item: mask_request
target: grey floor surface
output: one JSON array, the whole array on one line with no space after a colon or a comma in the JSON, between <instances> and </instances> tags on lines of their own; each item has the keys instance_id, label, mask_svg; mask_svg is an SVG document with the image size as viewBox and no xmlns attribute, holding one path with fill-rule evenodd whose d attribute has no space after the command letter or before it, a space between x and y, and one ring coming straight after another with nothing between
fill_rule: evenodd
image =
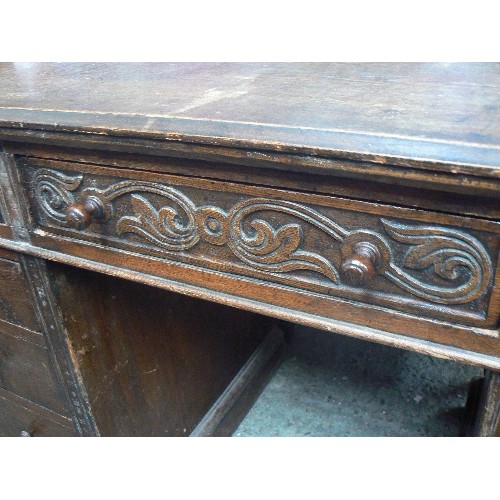
<instances>
[{"instance_id":1,"label":"grey floor surface","mask_svg":"<svg viewBox=\"0 0 500 500\"><path fill-rule=\"evenodd\" d=\"M298 326L292 337L285 359L251 410L235 432L234 436L288 436L458 436L463 422L468 386L471 379L482 375L481 369L390 347Z\"/></svg>"}]
</instances>

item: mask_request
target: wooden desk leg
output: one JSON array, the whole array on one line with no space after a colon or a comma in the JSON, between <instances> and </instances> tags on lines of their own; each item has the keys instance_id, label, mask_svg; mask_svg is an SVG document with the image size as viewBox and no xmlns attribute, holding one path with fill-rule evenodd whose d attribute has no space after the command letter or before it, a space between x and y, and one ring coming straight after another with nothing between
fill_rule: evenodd
<instances>
[{"instance_id":1,"label":"wooden desk leg","mask_svg":"<svg viewBox=\"0 0 500 500\"><path fill-rule=\"evenodd\" d=\"M471 434L473 436L495 436L500 437L500 372L486 371L476 412L477 411Z\"/></svg>"}]
</instances>

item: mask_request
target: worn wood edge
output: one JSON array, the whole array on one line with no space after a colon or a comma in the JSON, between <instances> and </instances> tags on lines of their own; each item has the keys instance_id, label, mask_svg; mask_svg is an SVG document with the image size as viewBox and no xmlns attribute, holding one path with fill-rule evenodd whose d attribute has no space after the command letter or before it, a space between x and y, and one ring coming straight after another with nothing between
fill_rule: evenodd
<instances>
[{"instance_id":1,"label":"worn wood edge","mask_svg":"<svg viewBox=\"0 0 500 500\"><path fill-rule=\"evenodd\" d=\"M484 381L484 377L474 377L469 384L468 392L462 420L461 427L459 434L460 437L469 437L473 436L473 428L476 421L481 394Z\"/></svg>"},{"instance_id":2,"label":"worn wood edge","mask_svg":"<svg viewBox=\"0 0 500 500\"><path fill-rule=\"evenodd\" d=\"M76 360L72 355L67 334L61 315L54 298L47 275L45 262L28 255L23 255L20 259L24 274L31 278L28 282L38 317L43 326L45 340L56 379L62 388L71 413L74 426L78 434L82 436L100 436L98 429L92 413L88 397L78 367ZM37 283L36 287L33 282Z\"/></svg>"},{"instance_id":3,"label":"worn wood edge","mask_svg":"<svg viewBox=\"0 0 500 500\"><path fill-rule=\"evenodd\" d=\"M284 353L284 334L278 327L274 327L255 351L196 427L191 433L189 437L226 436L231 436L255 401L279 365Z\"/></svg>"},{"instance_id":4,"label":"worn wood edge","mask_svg":"<svg viewBox=\"0 0 500 500\"><path fill-rule=\"evenodd\" d=\"M20 190L16 189L15 179L12 177L18 174L15 162L13 155L2 153L0 156L0 193L3 198L3 203L5 210L5 219L11 230L13 238L18 240L29 241L29 234L24 222L30 220L28 207L28 203L22 203Z\"/></svg>"},{"instance_id":5,"label":"worn wood edge","mask_svg":"<svg viewBox=\"0 0 500 500\"><path fill-rule=\"evenodd\" d=\"M0 259L7 261L11 262L9 263L19 264L15 253L12 252L2 248L0 248Z\"/></svg>"},{"instance_id":6,"label":"worn wood edge","mask_svg":"<svg viewBox=\"0 0 500 500\"><path fill-rule=\"evenodd\" d=\"M99 435L97 427L89 406L85 389L77 368L72 360L70 347L60 312L57 307L46 273L45 262L22 252L18 260L29 288L29 292L44 338L55 378L62 388L71 413L75 429L79 435L94 436ZM0 157L0 187L3 191L7 220L12 229L13 242L29 245L31 240L27 226L32 225L28 203L22 190L18 171L13 155L2 153Z\"/></svg>"},{"instance_id":7,"label":"worn wood edge","mask_svg":"<svg viewBox=\"0 0 500 500\"><path fill-rule=\"evenodd\" d=\"M31 412L37 413L43 417L69 429L73 430L73 427L71 419L40 405L0 387L0 398L8 400L19 406L20 406Z\"/></svg>"},{"instance_id":8,"label":"worn wood edge","mask_svg":"<svg viewBox=\"0 0 500 500\"><path fill-rule=\"evenodd\" d=\"M270 305L242 297L237 297L226 293L178 282L170 279L148 275L142 272L128 270L113 266L36 247L28 243L5 240L0 239L0 246L12 250L37 257L75 266L121 278L134 281L190 296L239 308L315 328L380 343L429 355L494 370L500 370L500 358L434 342L393 333L329 318L321 317L305 312L299 312L282 306ZM480 329L472 328L474 332L496 337L500 334L498 330L481 331Z\"/></svg>"},{"instance_id":9,"label":"worn wood edge","mask_svg":"<svg viewBox=\"0 0 500 500\"><path fill-rule=\"evenodd\" d=\"M393 163L404 163L417 157L419 163L447 161L449 157L445 150L451 146L454 148L457 164L491 168L491 175L496 176L493 166L500 166L498 155L499 144L476 143L444 138L431 139L419 136L352 130L237 121L229 121L167 115L143 115L109 112L91 112L71 110L52 110L0 107L0 127L36 131L61 131L84 134L98 134L113 137L137 137L193 143L212 144L246 149L250 147L268 150L303 152L333 156L341 155L384 163L389 156ZM271 133L274 140L254 139ZM410 158L407 151L413 152Z\"/></svg>"},{"instance_id":10,"label":"worn wood edge","mask_svg":"<svg viewBox=\"0 0 500 500\"><path fill-rule=\"evenodd\" d=\"M193 177L176 174L143 171L130 168L124 169L113 166L86 164L56 160L47 160L35 158L18 162L20 168L49 168L71 172L77 175L117 177L122 180L150 181L175 186L226 192L234 192L256 197L291 201L344 210L361 211L377 215L399 219L403 218L420 222L437 223L491 232L500 234L500 221L439 211L429 210L397 205L397 215L394 215L394 207L391 203L362 200L343 196L305 191L298 191L292 188L271 187L260 185L256 186L245 182L239 182L208 178ZM196 179L196 186L192 183Z\"/></svg>"},{"instance_id":11,"label":"worn wood edge","mask_svg":"<svg viewBox=\"0 0 500 500\"><path fill-rule=\"evenodd\" d=\"M243 165L331 176L338 176L395 183L399 185L421 187L429 189L467 194L474 193L498 197L499 175L500 168L491 166L494 161L487 162L483 165L461 164L446 156L440 161L411 158L399 159L388 155L368 154L362 156L349 154L340 150L327 155L322 155L316 151L293 148L289 150L278 145L273 150L257 149L255 145L247 144L236 147L232 142L228 144L189 142L162 137L157 139L114 136L103 134L28 130L0 127L0 140L87 149L155 155L206 161L216 161L237 166ZM494 158L500 155L496 149Z\"/></svg>"},{"instance_id":12,"label":"worn wood edge","mask_svg":"<svg viewBox=\"0 0 500 500\"><path fill-rule=\"evenodd\" d=\"M46 346L43 334L22 326L11 323L0 318L0 332L11 336L23 341L32 343L38 346L45 348Z\"/></svg>"},{"instance_id":13,"label":"worn wood edge","mask_svg":"<svg viewBox=\"0 0 500 500\"><path fill-rule=\"evenodd\" d=\"M266 163L269 156L262 153L258 155L251 152L229 163L226 159L212 161L206 156L190 154L199 158L169 155L167 151L160 155L149 155L130 152L103 150L94 151L75 147L47 145L32 143L9 142L3 145L5 151L25 160L34 158L43 159L48 162L55 161L75 162L81 165L96 165L122 169L133 169L158 174L181 175L185 177L218 180L225 182L245 183L283 189L342 197L348 199L390 204L400 206L496 220L500 219L500 209L497 201L500 196L500 189L480 194L471 192L471 185L467 186L460 201L461 205L457 207L455 187L448 191L440 188L438 192L430 186L405 185L405 179L400 179L400 185L395 185L394 181L384 179L382 175L375 177L367 186L366 179L361 172L364 166L373 171L375 164L358 163L359 175L349 174L343 177L344 161L300 157L300 165L304 165L311 160L314 164L335 163L335 169L330 176L322 175L317 172L301 172L294 157L281 160L285 168L290 163L297 171L277 167L269 168ZM402 199L400 192L402 188L409 197ZM235 168L236 164L245 168ZM476 178L476 183L482 179Z\"/></svg>"},{"instance_id":14,"label":"worn wood edge","mask_svg":"<svg viewBox=\"0 0 500 500\"><path fill-rule=\"evenodd\" d=\"M6 206L6 202L4 194L4 191L6 183L6 172L3 163L2 157L4 156L3 151L3 147L0 143L0 236L5 237L10 237L11 233L10 228L8 223L9 219Z\"/></svg>"},{"instance_id":15,"label":"worn wood edge","mask_svg":"<svg viewBox=\"0 0 500 500\"><path fill-rule=\"evenodd\" d=\"M493 436L500 437L500 373L486 370L485 376L482 385L474 424L470 435L478 437L491 437Z\"/></svg>"}]
</instances>

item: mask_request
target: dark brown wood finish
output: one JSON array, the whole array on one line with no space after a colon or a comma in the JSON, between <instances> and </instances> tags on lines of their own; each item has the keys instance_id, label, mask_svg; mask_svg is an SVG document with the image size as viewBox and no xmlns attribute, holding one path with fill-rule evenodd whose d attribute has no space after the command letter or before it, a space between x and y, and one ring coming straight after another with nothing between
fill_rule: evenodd
<instances>
[{"instance_id":1,"label":"dark brown wood finish","mask_svg":"<svg viewBox=\"0 0 500 500\"><path fill-rule=\"evenodd\" d=\"M0 325L0 387L14 393L61 414L67 414L63 395L57 383L53 373L49 356L46 349L27 340L8 334Z\"/></svg>"},{"instance_id":2,"label":"dark brown wood finish","mask_svg":"<svg viewBox=\"0 0 500 500\"><path fill-rule=\"evenodd\" d=\"M5 213L6 215L5 201L3 198L3 194L1 186L2 183L0 181L0 237L5 238L10 238L11 234L10 228L6 222L7 219ZM0 170L0 176L1 174L1 168Z\"/></svg>"},{"instance_id":3,"label":"dark brown wood finish","mask_svg":"<svg viewBox=\"0 0 500 500\"><path fill-rule=\"evenodd\" d=\"M29 202L34 219L35 231L32 238L39 246L74 254L72 242L86 241L105 248L116 248L131 252L212 269L231 275L250 276L327 296L337 296L411 312L425 309L425 315L444 319L456 314L459 322L484 327L495 327L498 323L498 287L492 289L500 239L500 224L393 207L229 183L220 183L180 177L141 174L135 172L33 160L24 166L24 182L31 194ZM365 243L373 248L379 258L368 283L353 283L340 274L344 265L354 257L356 245ZM73 207L79 207L83 218L85 203L99 205L98 215L92 219L89 211L85 224L77 225L82 231L73 231ZM458 263L467 266L468 275L459 276ZM448 271L440 271L439 265L452 265ZM173 220L164 219L170 213ZM98 261L102 258L88 257Z\"/></svg>"},{"instance_id":4,"label":"dark brown wood finish","mask_svg":"<svg viewBox=\"0 0 500 500\"><path fill-rule=\"evenodd\" d=\"M270 328L270 319L126 281L55 264L50 266L56 296L63 313L75 362L79 368L100 434L110 436L178 436L189 435L262 341Z\"/></svg>"},{"instance_id":5,"label":"dark brown wood finish","mask_svg":"<svg viewBox=\"0 0 500 500\"><path fill-rule=\"evenodd\" d=\"M0 388L0 436L17 437L67 437L74 436L75 432L70 419L64 417L41 406L36 405L30 401Z\"/></svg>"},{"instance_id":6,"label":"dark brown wood finish","mask_svg":"<svg viewBox=\"0 0 500 500\"><path fill-rule=\"evenodd\" d=\"M50 355L47 349L42 327L32 300L31 281L23 271L23 265L24 257L0 248L0 387L4 390L33 402L36 406L40 405L65 417L68 413L65 395L56 377Z\"/></svg>"},{"instance_id":7,"label":"dark brown wood finish","mask_svg":"<svg viewBox=\"0 0 500 500\"><path fill-rule=\"evenodd\" d=\"M40 327L31 303L29 293L29 289L24 277L16 254L0 248L0 282L2 285L0 288L0 320L6 321L32 330L39 331Z\"/></svg>"},{"instance_id":8,"label":"dark brown wood finish","mask_svg":"<svg viewBox=\"0 0 500 500\"><path fill-rule=\"evenodd\" d=\"M245 364L236 376L191 433L191 437L224 436L232 435L243 418L273 374L279 363L284 353L284 331L276 325Z\"/></svg>"},{"instance_id":9,"label":"dark brown wood finish","mask_svg":"<svg viewBox=\"0 0 500 500\"><path fill-rule=\"evenodd\" d=\"M477 407L477 414L474 426L472 430L472 435L482 437L493 436L500 437L500 373L487 370L482 385Z\"/></svg>"},{"instance_id":10,"label":"dark brown wood finish","mask_svg":"<svg viewBox=\"0 0 500 500\"><path fill-rule=\"evenodd\" d=\"M308 325L500 370L500 143L499 110L500 64L209 64L0 64L0 247L25 254L20 261L56 373L70 400L74 422L80 434L139 435L228 433L246 407L229 409L230 401L250 400L256 393L245 381L262 378L240 370L268 331L263 317L251 315L261 338L252 340L237 319L250 314L171 293L175 292ZM203 351L230 344L229 339L247 341L239 356L217 368L215 358L203 359ZM219 383L200 392L206 380L177 360L185 349ZM207 316L207 336L185 318L188 309ZM213 315L219 309L240 336L221 332ZM488 389L488 408L498 407L498 391ZM161 378L152 381L145 375L152 360ZM137 316L137 300L149 313L143 326ZM178 329L176 334L160 320L167 312ZM261 345L255 366L265 367L266 351ZM44 258L74 267L52 264L48 275ZM487 426L486 434L495 433L491 422ZM162 430L160 414L168 426Z\"/></svg>"},{"instance_id":11,"label":"dark brown wood finish","mask_svg":"<svg viewBox=\"0 0 500 500\"><path fill-rule=\"evenodd\" d=\"M500 72L497 64L290 64L282 63L256 64L197 63L193 64L63 64L41 65L3 64L0 73L0 85L2 89L1 120L6 128L29 128L35 130L85 131L126 137L145 136L166 140L249 148L257 145L260 149L313 153L344 153L355 159L367 159L377 163L386 163L385 157L402 166L416 164L420 167L453 172L453 168L460 166L461 173L494 176L498 165L498 89L500 85Z\"/></svg>"},{"instance_id":12,"label":"dark brown wood finish","mask_svg":"<svg viewBox=\"0 0 500 500\"><path fill-rule=\"evenodd\" d=\"M335 195L345 198L390 203L399 206L414 207L484 218L500 219L500 210L498 200L498 190L494 189L474 196L469 187L464 187L461 191L462 196L457 196L452 187L453 176L442 178L444 184L439 185L439 189L431 185L424 189L421 182L413 182L418 188L412 186L411 180L407 182L409 176L404 176L395 183L393 179L378 175L367 181L364 164L333 160L338 165L332 172L316 173L307 171L307 175L287 169L302 163L318 164L326 161L313 157L287 156L286 160L269 154L261 154L254 157L246 151L244 155L234 155L227 164L228 158L211 155L207 150L197 153L193 145L185 146L185 156L198 157L201 161L184 158L174 158L172 150L160 156L151 154L149 148L144 148L143 154L121 153L105 150L94 151L69 147L68 142L60 141L66 147L44 146L34 143L5 143L4 148L8 152L19 156L50 159L110 166L191 177L207 178L248 184L290 189L295 191ZM357 165L358 173L355 177L349 173ZM418 181L418 171L413 171L411 178ZM276 168L276 163L282 164L282 168ZM436 172L434 178L441 178ZM183 145L175 143L177 148ZM241 167L235 169L235 164ZM341 176L345 170L346 176ZM213 157L214 161L207 160Z\"/></svg>"},{"instance_id":13,"label":"dark brown wood finish","mask_svg":"<svg viewBox=\"0 0 500 500\"><path fill-rule=\"evenodd\" d=\"M33 435L72 434L70 429L62 430L51 420L62 421L70 427L71 423L66 417L68 413L65 397L56 378L37 314L31 300L30 284L22 269L23 257L0 248L0 386L2 397L0 413L4 413L0 426L0 434L19 435L16 430L20 425L29 428ZM20 405L15 402L27 401Z\"/></svg>"}]
</instances>

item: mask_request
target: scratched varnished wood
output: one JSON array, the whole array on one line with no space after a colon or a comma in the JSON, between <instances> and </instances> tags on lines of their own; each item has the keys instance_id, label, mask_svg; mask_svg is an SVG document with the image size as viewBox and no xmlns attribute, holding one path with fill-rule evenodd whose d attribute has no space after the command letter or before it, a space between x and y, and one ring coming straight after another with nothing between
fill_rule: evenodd
<instances>
[{"instance_id":1,"label":"scratched varnished wood","mask_svg":"<svg viewBox=\"0 0 500 500\"><path fill-rule=\"evenodd\" d=\"M187 63L181 64L1 64L0 69L0 127L93 132L104 134L144 137L150 135L173 141L186 140L208 144L230 144L234 147L252 146L273 151L309 152L316 155L341 156L371 160L377 163L413 164L416 157L434 169L498 177L500 137L500 109L498 103L500 83L500 64L370 64L268 63L264 64L216 63Z\"/></svg>"},{"instance_id":2,"label":"scratched varnished wood","mask_svg":"<svg viewBox=\"0 0 500 500\"><path fill-rule=\"evenodd\" d=\"M37 319L29 298L28 287L23 275L15 253L8 252L0 248L0 321L6 321L10 323L36 331L40 329Z\"/></svg>"},{"instance_id":3,"label":"scratched varnished wood","mask_svg":"<svg viewBox=\"0 0 500 500\"><path fill-rule=\"evenodd\" d=\"M54 289L64 316L75 358L81 372L100 434L107 436L184 436L190 433L258 346L271 326L269 319L260 316L130 282L55 264L51 266Z\"/></svg>"},{"instance_id":4,"label":"scratched varnished wood","mask_svg":"<svg viewBox=\"0 0 500 500\"><path fill-rule=\"evenodd\" d=\"M86 243L91 242L109 249L120 248L129 252L139 252L145 263L149 257L163 258L217 271L217 287L223 286L219 272L256 278L267 283L280 283L297 290L315 293L318 306L322 297L345 297L358 303L371 303L399 310L480 327L496 327L499 311L489 305L498 299L489 297L494 291L489 285L500 243L500 225L494 222L446 216L437 213L416 211L280 190L182 177L153 175L149 176L143 172L66 163L31 160L22 164L22 183L30 188L29 204L36 229L31 239L39 246L62 249L60 240L71 244L63 253L75 255L75 245L90 258ZM361 287L347 286L344 278L339 275L343 261L342 250L347 231L369 231L364 238L374 234L392 256L387 258L409 282L392 282L383 274ZM109 220L88 220L89 226L76 231L66 224L66 205L58 211L51 208L52 192L80 204L94 189L111 194L102 196L104 213L109 213ZM453 248L457 247L457 257L467 256L467 247L452 235L474 243L483 254L476 272L457 274L454 280L441 277L429 263L439 264L439 258L453 258ZM401 234L390 235L391 220L397 233L422 230L427 237L440 242L434 251ZM422 269L412 269L403 262L410 247L428 260ZM162 218L168 210L174 211L183 229L178 235ZM484 282L477 296L468 296L472 288L467 287L452 300L453 294L469 280L471 286L476 279ZM258 228L264 240L253 250L249 242ZM317 314L329 315L325 307L318 307ZM403 238L403 245L398 246L397 238ZM187 281L189 272L184 272L183 281ZM329 233L328 226L338 227ZM479 240L471 239L474 234Z\"/></svg>"},{"instance_id":5,"label":"scratched varnished wood","mask_svg":"<svg viewBox=\"0 0 500 500\"><path fill-rule=\"evenodd\" d=\"M179 64L0 64L0 211L13 232L11 237L0 224L1 247L34 256L19 257L39 307L49 350L60 365L79 433L117 435L182 435L189 433L255 346L251 346L239 360L205 358L229 345L219 323L225 318L246 337L253 315L223 308L221 304L493 369L499 370L498 232L500 185L500 64L251 64L189 63ZM330 270L370 263L382 274L390 258L408 274L420 273L431 299L458 278L456 304L417 305L422 297L404 294L378 277L355 293ZM131 237L112 233L113 223L136 230L142 219L163 232L164 221L173 223L174 232L184 230L183 219L165 200L172 194L183 205L186 216L200 217L201 239L173 254L134 239L134 252L126 246ZM84 201L73 178L81 174L85 185L108 192L114 213L96 240L96 220L77 237L65 225L66 205ZM275 201L230 233L218 231L247 204L263 196ZM240 253L241 243L258 242L256 227L270 251L276 242L284 244L284 254ZM340 255L309 223L339 224ZM349 238L363 233L364 248L374 244L381 258L362 256ZM155 389L148 383L154 363L160 376L174 382ZM53 191L54 169L72 174L59 190ZM113 186L124 178L135 200L119 196ZM385 233L375 216L399 221L395 231ZM328 294L321 292L329 276L348 290L343 295L331 286ZM30 174L33 169L52 169L48 178L37 184ZM490 390L487 408L498 408L498 393ZM436 237L422 238L413 226L418 223ZM387 252L384 241L394 236L400 245ZM406 303L389 304L383 295L392 293ZM51 225L39 214L44 200ZM61 263L48 266L54 274L47 274L43 258ZM192 306L196 298L221 303ZM461 295L468 285L469 279L474 297ZM207 378L192 369L205 366ZM5 334L20 334L20 325ZM77 267L115 276L105 277ZM202 324L206 335L192 327Z\"/></svg>"}]
</instances>

